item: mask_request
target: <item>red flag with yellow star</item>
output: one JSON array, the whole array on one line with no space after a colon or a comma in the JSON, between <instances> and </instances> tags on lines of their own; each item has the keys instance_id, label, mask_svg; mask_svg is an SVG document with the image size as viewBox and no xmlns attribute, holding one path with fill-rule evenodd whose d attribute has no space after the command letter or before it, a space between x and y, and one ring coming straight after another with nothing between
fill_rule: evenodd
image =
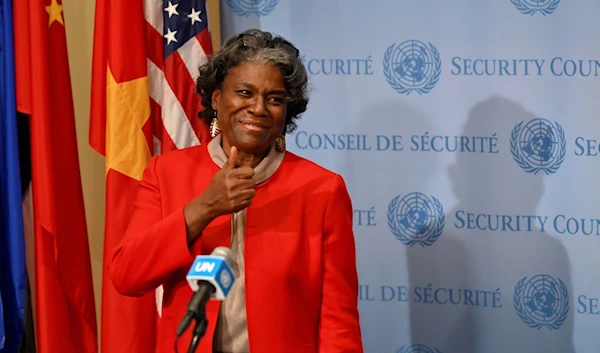
<instances>
[{"instance_id":1,"label":"red flag with yellow star","mask_svg":"<svg viewBox=\"0 0 600 353\"><path fill-rule=\"evenodd\" d=\"M15 53L17 96L17 110L29 116L31 148L32 188L35 252L35 308L37 353L97 353L97 328L89 248L80 173L64 19L61 0L14 0Z\"/></svg>"},{"instance_id":2,"label":"red flag with yellow star","mask_svg":"<svg viewBox=\"0 0 600 353\"><path fill-rule=\"evenodd\" d=\"M202 108L194 85L199 65L212 53L212 42L208 27L208 20L205 0L191 0L174 4L170 1L152 0L137 1L97 0L94 42L90 131L90 145L106 157L106 209L102 303L101 348L104 353L152 353L155 348L156 326L161 304L160 287L156 294L151 292L137 298L120 295L113 286L107 267L115 247L121 240L133 212L138 183L151 156L173 150L204 143L210 138L207 127L197 115Z\"/></svg>"},{"instance_id":3,"label":"red flag with yellow star","mask_svg":"<svg viewBox=\"0 0 600 353\"><path fill-rule=\"evenodd\" d=\"M157 312L154 293L149 293L139 298L127 297L118 293L111 281L107 265L113 250L124 234L133 209L137 184L151 155L149 144L142 128L149 132L150 103L148 89L144 43L143 3L139 1L121 1L97 0L94 41L90 134L90 145L106 157L106 209L102 290L101 351L107 353L146 353L155 351Z\"/></svg>"}]
</instances>

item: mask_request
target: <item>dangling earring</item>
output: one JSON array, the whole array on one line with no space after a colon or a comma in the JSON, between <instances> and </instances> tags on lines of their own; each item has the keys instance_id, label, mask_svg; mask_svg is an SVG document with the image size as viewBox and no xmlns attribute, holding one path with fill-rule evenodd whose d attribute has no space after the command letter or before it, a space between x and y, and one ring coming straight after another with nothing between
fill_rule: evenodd
<instances>
[{"instance_id":1,"label":"dangling earring","mask_svg":"<svg viewBox=\"0 0 600 353\"><path fill-rule=\"evenodd\" d=\"M284 152L286 148L286 142L285 137L286 136L282 135L276 139L276 148L278 152Z\"/></svg>"},{"instance_id":2,"label":"dangling earring","mask_svg":"<svg viewBox=\"0 0 600 353\"><path fill-rule=\"evenodd\" d=\"M210 133L213 138L218 135L221 131L219 126L218 123L217 115L217 111L215 109L214 113L214 117L211 122L210 127Z\"/></svg>"}]
</instances>

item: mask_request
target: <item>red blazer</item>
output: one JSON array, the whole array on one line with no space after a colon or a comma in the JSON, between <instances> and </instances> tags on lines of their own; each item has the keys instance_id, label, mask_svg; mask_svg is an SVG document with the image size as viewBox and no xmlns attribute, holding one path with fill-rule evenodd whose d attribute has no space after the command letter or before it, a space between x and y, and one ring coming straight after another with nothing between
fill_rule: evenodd
<instances>
[{"instance_id":1,"label":"red blazer","mask_svg":"<svg viewBox=\"0 0 600 353\"><path fill-rule=\"evenodd\" d=\"M287 151L283 161L271 179L256 187L257 193L247 211L244 251L246 306L250 353L363 353L357 306L358 286L352 220L352 204L342 177ZM196 254L210 254L216 246L230 246L230 215L219 217L212 221L192 247L188 249L183 207L204 191L219 168L211 159L205 144L152 158L141 181L134 212L124 238L114 251L109 267L111 278L117 290L124 295L140 296L163 285L164 291L162 316L159 322L156 353L174 352L175 333L192 293L185 280L185 276ZM210 301L207 307L208 328L197 353L210 353L220 302ZM187 352L193 325L179 341L179 352Z\"/></svg>"}]
</instances>

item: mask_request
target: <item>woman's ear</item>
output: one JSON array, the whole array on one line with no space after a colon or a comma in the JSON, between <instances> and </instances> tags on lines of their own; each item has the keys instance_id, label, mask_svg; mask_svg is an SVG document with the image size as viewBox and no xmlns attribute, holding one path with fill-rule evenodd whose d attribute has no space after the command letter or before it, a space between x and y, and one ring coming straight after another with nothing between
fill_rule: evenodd
<instances>
[{"instance_id":1,"label":"woman's ear","mask_svg":"<svg viewBox=\"0 0 600 353\"><path fill-rule=\"evenodd\" d=\"M220 89L215 89L212 94L211 101L211 106L213 110L218 110L217 107L219 106L219 102L221 93Z\"/></svg>"}]
</instances>

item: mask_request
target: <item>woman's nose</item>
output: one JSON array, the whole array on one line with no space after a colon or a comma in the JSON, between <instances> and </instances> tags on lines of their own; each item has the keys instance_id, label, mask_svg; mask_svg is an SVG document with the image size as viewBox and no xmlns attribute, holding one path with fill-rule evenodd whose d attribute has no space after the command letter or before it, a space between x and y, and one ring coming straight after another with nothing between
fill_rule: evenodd
<instances>
[{"instance_id":1,"label":"woman's nose","mask_svg":"<svg viewBox=\"0 0 600 353\"><path fill-rule=\"evenodd\" d=\"M250 107L250 112L254 115L258 116L262 116L266 115L266 109L265 104L266 100L261 96L256 96L252 103Z\"/></svg>"}]
</instances>

